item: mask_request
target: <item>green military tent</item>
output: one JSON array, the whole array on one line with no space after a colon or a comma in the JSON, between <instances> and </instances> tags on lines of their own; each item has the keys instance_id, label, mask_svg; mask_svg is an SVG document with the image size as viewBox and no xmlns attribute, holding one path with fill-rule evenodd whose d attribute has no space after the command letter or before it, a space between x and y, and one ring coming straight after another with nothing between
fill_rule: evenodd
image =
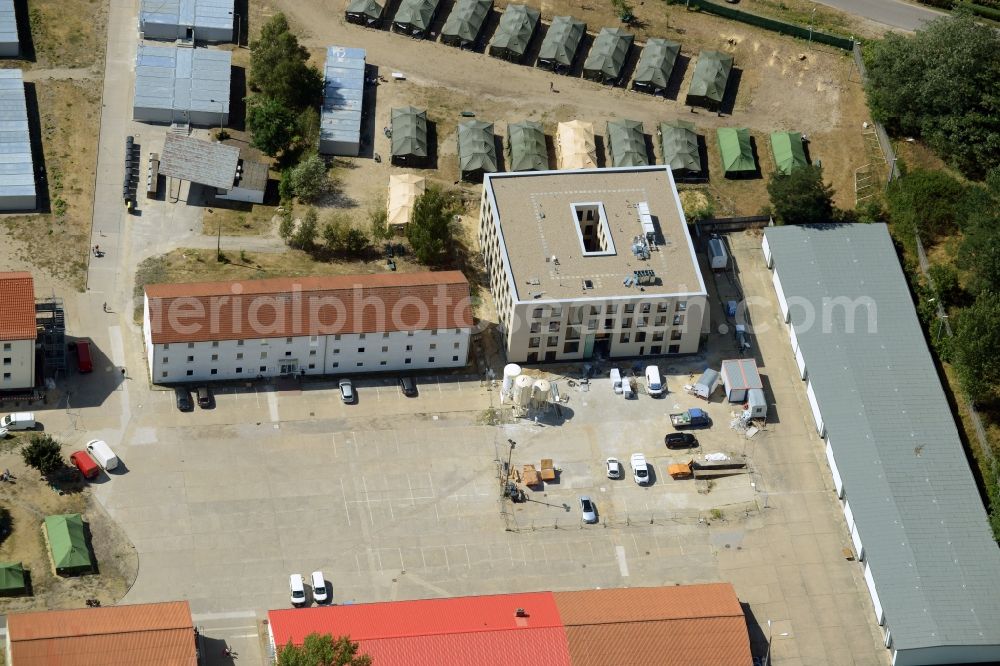
<instances>
[{"instance_id":1,"label":"green military tent","mask_svg":"<svg viewBox=\"0 0 1000 666\"><path fill-rule=\"evenodd\" d=\"M28 593L22 563L6 562L8 563L0 563L0 596L15 596Z\"/></svg>"},{"instance_id":2,"label":"green military tent","mask_svg":"<svg viewBox=\"0 0 1000 666\"><path fill-rule=\"evenodd\" d=\"M801 134L797 132L773 132L770 136L771 145L778 172L785 175L790 174L792 170L809 165L805 153Z\"/></svg>"},{"instance_id":3,"label":"green military tent","mask_svg":"<svg viewBox=\"0 0 1000 666\"><path fill-rule=\"evenodd\" d=\"M618 121L608 121L606 129L612 164L613 167L626 167L649 166L642 123L634 120L620 120Z\"/></svg>"},{"instance_id":4,"label":"green military tent","mask_svg":"<svg viewBox=\"0 0 1000 666\"><path fill-rule=\"evenodd\" d=\"M525 54L539 23L540 13L537 9L519 4L509 4L503 14L496 33L490 46L489 52L491 56L504 59L513 62L519 62Z\"/></svg>"},{"instance_id":5,"label":"green military tent","mask_svg":"<svg viewBox=\"0 0 1000 666\"><path fill-rule=\"evenodd\" d=\"M618 28L602 28L595 40L585 61L583 69L583 74L585 78L603 83L609 83L613 85L618 83L623 71L625 63L634 40L634 36Z\"/></svg>"},{"instance_id":6,"label":"green military tent","mask_svg":"<svg viewBox=\"0 0 1000 666\"><path fill-rule=\"evenodd\" d=\"M677 175L701 175L703 170L695 127L691 122L678 120L671 122L665 122L660 124L661 146L665 163Z\"/></svg>"},{"instance_id":7,"label":"green military tent","mask_svg":"<svg viewBox=\"0 0 1000 666\"><path fill-rule=\"evenodd\" d=\"M391 109L391 161L395 164L420 167L425 166L429 156L428 127L426 111L410 106Z\"/></svg>"},{"instance_id":8,"label":"green military tent","mask_svg":"<svg viewBox=\"0 0 1000 666\"><path fill-rule=\"evenodd\" d=\"M674 67L681 47L679 43L659 38L653 38L648 40L637 63L635 76L633 82L633 89L654 94L660 94L666 91Z\"/></svg>"},{"instance_id":9,"label":"green military tent","mask_svg":"<svg viewBox=\"0 0 1000 666\"><path fill-rule=\"evenodd\" d=\"M726 177L744 177L756 174L756 164L753 154L749 131L745 128L719 128L717 131L723 167Z\"/></svg>"},{"instance_id":10,"label":"green military tent","mask_svg":"<svg viewBox=\"0 0 1000 666\"><path fill-rule=\"evenodd\" d=\"M701 106L717 112L722 103L733 64L733 56L717 51L708 50L700 52L685 103L690 106Z\"/></svg>"},{"instance_id":11,"label":"green military tent","mask_svg":"<svg viewBox=\"0 0 1000 666\"><path fill-rule=\"evenodd\" d=\"M530 171L547 170L549 166L545 135L540 123L532 121L524 121L516 123L510 123L507 127L509 151L509 171Z\"/></svg>"},{"instance_id":12,"label":"green military tent","mask_svg":"<svg viewBox=\"0 0 1000 666\"><path fill-rule=\"evenodd\" d=\"M64 575L72 575L92 571L94 567L87 547L83 520L80 514L47 515L44 522L45 531L53 563L57 574Z\"/></svg>"},{"instance_id":13,"label":"green military tent","mask_svg":"<svg viewBox=\"0 0 1000 666\"><path fill-rule=\"evenodd\" d=\"M422 37L429 28L439 5L439 0L402 0L393 20L392 26L395 31L417 37Z\"/></svg>"},{"instance_id":14,"label":"green military tent","mask_svg":"<svg viewBox=\"0 0 1000 666\"><path fill-rule=\"evenodd\" d=\"M493 124L475 120L459 124L458 129L458 151L461 176L463 180L477 181L482 179L483 174L497 172L497 164Z\"/></svg>"},{"instance_id":15,"label":"green military tent","mask_svg":"<svg viewBox=\"0 0 1000 666\"><path fill-rule=\"evenodd\" d=\"M466 48L475 44L482 28L493 7L493 0L458 0L442 29L441 41L446 44Z\"/></svg>"},{"instance_id":16,"label":"green military tent","mask_svg":"<svg viewBox=\"0 0 1000 666\"><path fill-rule=\"evenodd\" d=\"M365 26L376 27L380 25L383 17L384 7L374 0L351 0L346 10L345 15L346 20L351 23Z\"/></svg>"},{"instance_id":17,"label":"green military tent","mask_svg":"<svg viewBox=\"0 0 1000 666\"><path fill-rule=\"evenodd\" d=\"M540 47L538 58L538 66L556 72L563 72L571 69L575 56L586 30L586 23L569 16L558 16L553 18L552 22Z\"/></svg>"}]
</instances>

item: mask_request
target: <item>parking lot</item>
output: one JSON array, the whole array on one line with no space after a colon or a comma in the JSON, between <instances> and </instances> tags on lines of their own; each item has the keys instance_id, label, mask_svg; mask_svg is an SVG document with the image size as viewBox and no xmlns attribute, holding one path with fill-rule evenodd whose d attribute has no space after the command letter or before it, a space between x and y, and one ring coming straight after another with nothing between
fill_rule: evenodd
<instances>
[{"instance_id":1,"label":"parking lot","mask_svg":"<svg viewBox=\"0 0 1000 666\"><path fill-rule=\"evenodd\" d=\"M718 394L707 404L682 390L702 369L734 354L733 334L712 333L701 355L662 363L669 394L657 400L642 393L630 402L612 392L606 366L584 391L576 367L551 376L568 402L538 418L512 419L507 410L495 425L500 391L473 377L420 377L418 397L404 398L392 378L355 378L359 403L343 405L334 382L230 387L217 391L215 408L178 413L171 390L149 390L141 379L124 383L126 415L106 407L46 413L46 427L69 442L92 435L107 439L118 451L124 470L92 490L136 546L140 562L138 578L124 600L126 604L186 597L207 634L224 637L246 660L258 651L258 622L266 609L288 606L288 574L323 570L337 603L516 591L731 581L748 608L754 649L765 647L770 619L775 664L885 664L888 652L882 649L858 564L843 557L849 542L774 299L755 239L738 234L730 239L740 269L736 277L749 297L752 321L764 331L753 339L773 419L751 439L729 428L733 408ZM508 457L513 468L551 458L559 472L556 483L529 490L527 503L500 501L499 474ZM749 472L708 482L670 479L666 465L713 452L747 458ZM715 425L696 432L701 447L690 452L666 449L667 414L695 406L707 408ZM653 483L643 488L633 482L627 459L642 451L653 470ZM597 504L599 523L584 526L577 498L588 494ZM623 479L607 479L604 459L614 456L625 466ZM723 321L720 302L713 302L713 330Z\"/></svg>"}]
</instances>

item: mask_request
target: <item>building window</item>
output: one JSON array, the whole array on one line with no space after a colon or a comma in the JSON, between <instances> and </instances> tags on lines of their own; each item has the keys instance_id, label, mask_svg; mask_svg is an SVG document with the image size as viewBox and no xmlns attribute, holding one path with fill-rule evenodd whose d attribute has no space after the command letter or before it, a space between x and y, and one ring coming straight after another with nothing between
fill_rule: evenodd
<instances>
[{"instance_id":1,"label":"building window","mask_svg":"<svg viewBox=\"0 0 1000 666\"><path fill-rule=\"evenodd\" d=\"M341 337L341 335L340 334L337 334L333 336L335 341L340 341Z\"/></svg>"},{"instance_id":2,"label":"building window","mask_svg":"<svg viewBox=\"0 0 1000 666\"><path fill-rule=\"evenodd\" d=\"M456 335L461 333L461 329L459 328L454 329L454 331Z\"/></svg>"},{"instance_id":3,"label":"building window","mask_svg":"<svg viewBox=\"0 0 1000 666\"><path fill-rule=\"evenodd\" d=\"M458 342L454 342L453 344L453 348L455 349L459 349L460 347L460 343Z\"/></svg>"},{"instance_id":4,"label":"building window","mask_svg":"<svg viewBox=\"0 0 1000 666\"><path fill-rule=\"evenodd\" d=\"M405 350L408 351L412 351L412 345L406 345Z\"/></svg>"},{"instance_id":5,"label":"building window","mask_svg":"<svg viewBox=\"0 0 1000 666\"><path fill-rule=\"evenodd\" d=\"M631 328L632 326L632 321L633 321L631 317L625 317L622 321L622 328Z\"/></svg>"},{"instance_id":6,"label":"building window","mask_svg":"<svg viewBox=\"0 0 1000 666\"><path fill-rule=\"evenodd\" d=\"M564 346L563 352L569 354L573 353L577 353L579 348L579 341L572 341L570 342L566 342Z\"/></svg>"},{"instance_id":7,"label":"building window","mask_svg":"<svg viewBox=\"0 0 1000 666\"><path fill-rule=\"evenodd\" d=\"M310 370L314 370L315 368L315 364L312 364L312 363L308 365L308 369Z\"/></svg>"},{"instance_id":8,"label":"building window","mask_svg":"<svg viewBox=\"0 0 1000 666\"><path fill-rule=\"evenodd\" d=\"M290 357L291 355L291 351L285 351L284 354L285 357Z\"/></svg>"},{"instance_id":9,"label":"building window","mask_svg":"<svg viewBox=\"0 0 1000 666\"><path fill-rule=\"evenodd\" d=\"M438 334L438 330L437 329L433 329L431 332L432 337L433 336L435 336Z\"/></svg>"},{"instance_id":10,"label":"building window","mask_svg":"<svg viewBox=\"0 0 1000 666\"><path fill-rule=\"evenodd\" d=\"M664 316L657 316L654 321L654 326L659 326L657 327L665 326L666 324L666 317Z\"/></svg>"},{"instance_id":11,"label":"building window","mask_svg":"<svg viewBox=\"0 0 1000 666\"><path fill-rule=\"evenodd\" d=\"M12 348L10 343L4 343L4 351L8 351ZM169 349L169 343L165 343L167 344L163 344L161 348L165 350Z\"/></svg>"},{"instance_id":12,"label":"building window","mask_svg":"<svg viewBox=\"0 0 1000 666\"><path fill-rule=\"evenodd\" d=\"M546 345L548 347L553 347L558 346L559 342L558 336L547 336Z\"/></svg>"},{"instance_id":13,"label":"building window","mask_svg":"<svg viewBox=\"0 0 1000 666\"><path fill-rule=\"evenodd\" d=\"M667 312L668 308L668 303L666 302L659 302L657 305L657 312L664 313L662 312Z\"/></svg>"},{"instance_id":14,"label":"building window","mask_svg":"<svg viewBox=\"0 0 1000 666\"><path fill-rule=\"evenodd\" d=\"M168 375L169 374L165 371L164 370L161 374L161 378L166 378Z\"/></svg>"},{"instance_id":15,"label":"building window","mask_svg":"<svg viewBox=\"0 0 1000 666\"><path fill-rule=\"evenodd\" d=\"M655 331L653 334L652 341L655 342L662 342L664 338L664 332L662 331Z\"/></svg>"},{"instance_id":16,"label":"building window","mask_svg":"<svg viewBox=\"0 0 1000 666\"><path fill-rule=\"evenodd\" d=\"M187 370L186 372L186 376L193 376L193 370Z\"/></svg>"},{"instance_id":17,"label":"building window","mask_svg":"<svg viewBox=\"0 0 1000 666\"><path fill-rule=\"evenodd\" d=\"M311 357L315 357L317 354L316 350L310 350L309 355Z\"/></svg>"},{"instance_id":18,"label":"building window","mask_svg":"<svg viewBox=\"0 0 1000 666\"><path fill-rule=\"evenodd\" d=\"M642 343L640 342L645 342L646 338L646 333L643 331L639 331L641 332L637 332L635 338L635 342Z\"/></svg>"},{"instance_id":19,"label":"building window","mask_svg":"<svg viewBox=\"0 0 1000 666\"><path fill-rule=\"evenodd\" d=\"M682 340L682 335L681 331L677 330L672 330L671 332L670 339L672 341Z\"/></svg>"},{"instance_id":20,"label":"building window","mask_svg":"<svg viewBox=\"0 0 1000 666\"><path fill-rule=\"evenodd\" d=\"M669 345L667 353L670 354L675 354L679 353L679 345Z\"/></svg>"},{"instance_id":21,"label":"building window","mask_svg":"<svg viewBox=\"0 0 1000 666\"><path fill-rule=\"evenodd\" d=\"M620 336L620 343L623 344L628 344L630 340L630 336L628 332L623 332Z\"/></svg>"},{"instance_id":22,"label":"building window","mask_svg":"<svg viewBox=\"0 0 1000 666\"><path fill-rule=\"evenodd\" d=\"M540 347L540 338L538 337L531 337L529 340L529 348L536 348Z\"/></svg>"},{"instance_id":23,"label":"building window","mask_svg":"<svg viewBox=\"0 0 1000 666\"><path fill-rule=\"evenodd\" d=\"M560 321L551 321L548 326L548 330L551 334L551 332L558 332L560 328Z\"/></svg>"},{"instance_id":24,"label":"building window","mask_svg":"<svg viewBox=\"0 0 1000 666\"><path fill-rule=\"evenodd\" d=\"M335 368L339 367L339 362L333 362L332 365L333 368Z\"/></svg>"},{"instance_id":25,"label":"building window","mask_svg":"<svg viewBox=\"0 0 1000 666\"><path fill-rule=\"evenodd\" d=\"M435 357L431 356L432 357L428 357L428 362L430 363L434 363L435 361Z\"/></svg>"},{"instance_id":26,"label":"building window","mask_svg":"<svg viewBox=\"0 0 1000 666\"><path fill-rule=\"evenodd\" d=\"M217 341L212 341L212 345L210 345L214 348L218 348L219 344L219 342Z\"/></svg>"},{"instance_id":27,"label":"building window","mask_svg":"<svg viewBox=\"0 0 1000 666\"><path fill-rule=\"evenodd\" d=\"M267 371L267 366L263 365L261 366L259 366L259 372L263 373Z\"/></svg>"},{"instance_id":28,"label":"building window","mask_svg":"<svg viewBox=\"0 0 1000 666\"><path fill-rule=\"evenodd\" d=\"M529 330L530 333L539 333L540 331L541 326L540 322L531 322Z\"/></svg>"},{"instance_id":29,"label":"building window","mask_svg":"<svg viewBox=\"0 0 1000 666\"><path fill-rule=\"evenodd\" d=\"M314 343L318 341L318 336L312 335L314 336L310 336L310 342L312 342Z\"/></svg>"},{"instance_id":30,"label":"building window","mask_svg":"<svg viewBox=\"0 0 1000 666\"><path fill-rule=\"evenodd\" d=\"M193 349L194 347L194 343L189 342L187 346L189 349Z\"/></svg>"},{"instance_id":31,"label":"building window","mask_svg":"<svg viewBox=\"0 0 1000 666\"><path fill-rule=\"evenodd\" d=\"M662 346L658 345L653 345L650 350L650 354L657 355L661 353Z\"/></svg>"},{"instance_id":32,"label":"building window","mask_svg":"<svg viewBox=\"0 0 1000 666\"><path fill-rule=\"evenodd\" d=\"M362 367L364 366L364 362L357 362L356 366L358 367Z\"/></svg>"},{"instance_id":33,"label":"building window","mask_svg":"<svg viewBox=\"0 0 1000 666\"><path fill-rule=\"evenodd\" d=\"M685 315L681 314L675 314L673 320L673 326L679 326L684 324Z\"/></svg>"},{"instance_id":34,"label":"building window","mask_svg":"<svg viewBox=\"0 0 1000 666\"><path fill-rule=\"evenodd\" d=\"M163 363L166 364L169 362L169 358L168 357L164 357L163 359ZM5 359L5 365L9 364L6 362L10 359Z\"/></svg>"},{"instance_id":35,"label":"building window","mask_svg":"<svg viewBox=\"0 0 1000 666\"><path fill-rule=\"evenodd\" d=\"M244 340L238 340L237 342L237 346L244 346Z\"/></svg>"},{"instance_id":36,"label":"building window","mask_svg":"<svg viewBox=\"0 0 1000 666\"><path fill-rule=\"evenodd\" d=\"M244 356L242 352L238 352L240 353L237 353L236 358L237 360L241 360L245 357Z\"/></svg>"},{"instance_id":37,"label":"building window","mask_svg":"<svg viewBox=\"0 0 1000 666\"><path fill-rule=\"evenodd\" d=\"M406 358L404 362L406 364L411 364L412 359L408 358Z\"/></svg>"},{"instance_id":38,"label":"building window","mask_svg":"<svg viewBox=\"0 0 1000 666\"><path fill-rule=\"evenodd\" d=\"M627 315L628 314L634 313L635 309L635 305L633 304L626 304L625 307L624 311Z\"/></svg>"},{"instance_id":39,"label":"building window","mask_svg":"<svg viewBox=\"0 0 1000 666\"><path fill-rule=\"evenodd\" d=\"M676 311L679 312L684 312L686 311L687 303L686 301L677 301L676 306Z\"/></svg>"},{"instance_id":40,"label":"building window","mask_svg":"<svg viewBox=\"0 0 1000 666\"><path fill-rule=\"evenodd\" d=\"M436 343L432 343L429 345L429 349L431 350L435 350L436 348Z\"/></svg>"},{"instance_id":41,"label":"building window","mask_svg":"<svg viewBox=\"0 0 1000 666\"><path fill-rule=\"evenodd\" d=\"M526 362L529 363L537 363L538 361L538 353L536 352L531 352L527 355L527 359Z\"/></svg>"},{"instance_id":42,"label":"building window","mask_svg":"<svg viewBox=\"0 0 1000 666\"><path fill-rule=\"evenodd\" d=\"M613 319L609 318L605 318L604 328L609 329L613 328L614 324Z\"/></svg>"},{"instance_id":43,"label":"building window","mask_svg":"<svg viewBox=\"0 0 1000 666\"><path fill-rule=\"evenodd\" d=\"M211 359L213 361L218 361L218 354L212 354Z\"/></svg>"},{"instance_id":44,"label":"building window","mask_svg":"<svg viewBox=\"0 0 1000 666\"><path fill-rule=\"evenodd\" d=\"M363 340L366 338L366 334L364 333L360 333L359 335L359 339L362 340Z\"/></svg>"},{"instance_id":45,"label":"building window","mask_svg":"<svg viewBox=\"0 0 1000 666\"><path fill-rule=\"evenodd\" d=\"M218 372L218 370L214 368L210 371L211 376L212 375L216 375Z\"/></svg>"},{"instance_id":46,"label":"building window","mask_svg":"<svg viewBox=\"0 0 1000 666\"><path fill-rule=\"evenodd\" d=\"M261 360L265 360L267 357L267 352L265 351L260 353L260 358Z\"/></svg>"},{"instance_id":47,"label":"building window","mask_svg":"<svg viewBox=\"0 0 1000 666\"><path fill-rule=\"evenodd\" d=\"M640 309L641 313L646 314L650 312L651 307L649 303L642 303Z\"/></svg>"},{"instance_id":48,"label":"building window","mask_svg":"<svg viewBox=\"0 0 1000 666\"><path fill-rule=\"evenodd\" d=\"M380 361L380 366L384 366L388 363L384 360Z\"/></svg>"},{"instance_id":49,"label":"building window","mask_svg":"<svg viewBox=\"0 0 1000 666\"><path fill-rule=\"evenodd\" d=\"M640 317L638 320L638 327L646 327L648 324L648 317Z\"/></svg>"},{"instance_id":50,"label":"building window","mask_svg":"<svg viewBox=\"0 0 1000 666\"><path fill-rule=\"evenodd\" d=\"M357 350L358 353L365 353L365 347L358 347Z\"/></svg>"},{"instance_id":51,"label":"building window","mask_svg":"<svg viewBox=\"0 0 1000 666\"><path fill-rule=\"evenodd\" d=\"M333 354L338 354L340 353L340 349L338 348L334 348L333 350Z\"/></svg>"},{"instance_id":52,"label":"building window","mask_svg":"<svg viewBox=\"0 0 1000 666\"><path fill-rule=\"evenodd\" d=\"M187 362L189 363L193 362L194 358L193 356L188 356L187 358Z\"/></svg>"},{"instance_id":53,"label":"building window","mask_svg":"<svg viewBox=\"0 0 1000 666\"><path fill-rule=\"evenodd\" d=\"M457 356L453 356L452 359L453 362L457 362L459 361L459 357L456 355Z\"/></svg>"},{"instance_id":54,"label":"building window","mask_svg":"<svg viewBox=\"0 0 1000 666\"><path fill-rule=\"evenodd\" d=\"M382 353L387 353L388 351L388 347L383 345L381 349Z\"/></svg>"},{"instance_id":55,"label":"building window","mask_svg":"<svg viewBox=\"0 0 1000 666\"><path fill-rule=\"evenodd\" d=\"M382 337L384 338L382 339L388 339L390 335L388 332L384 332Z\"/></svg>"},{"instance_id":56,"label":"building window","mask_svg":"<svg viewBox=\"0 0 1000 666\"><path fill-rule=\"evenodd\" d=\"M412 331L408 331L407 334L408 337L412 337L414 336L414 332Z\"/></svg>"},{"instance_id":57,"label":"building window","mask_svg":"<svg viewBox=\"0 0 1000 666\"><path fill-rule=\"evenodd\" d=\"M539 307L534 309L532 315L533 318L537 319L542 317L543 313L543 309Z\"/></svg>"},{"instance_id":58,"label":"building window","mask_svg":"<svg viewBox=\"0 0 1000 666\"><path fill-rule=\"evenodd\" d=\"M235 373L238 374L242 374L243 370L243 368L242 367L238 367L235 369Z\"/></svg>"},{"instance_id":59,"label":"building window","mask_svg":"<svg viewBox=\"0 0 1000 666\"><path fill-rule=\"evenodd\" d=\"M291 344L292 342L292 338L290 337L286 337L286 344Z\"/></svg>"}]
</instances>

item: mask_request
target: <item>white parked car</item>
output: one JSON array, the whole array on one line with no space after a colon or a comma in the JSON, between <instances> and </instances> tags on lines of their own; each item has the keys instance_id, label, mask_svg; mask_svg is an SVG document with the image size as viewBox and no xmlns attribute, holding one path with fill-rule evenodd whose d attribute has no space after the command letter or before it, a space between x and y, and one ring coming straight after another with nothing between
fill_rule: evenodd
<instances>
[{"instance_id":1,"label":"white parked car","mask_svg":"<svg viewBox=\"0 0 1000 666\"><path fill-rule=\"evenodd\" d=\"M313 590L313 598L316 603L324 603L329 600L330 592L324 576L321 571L314 571L311 575L311 582Z\"/></svg>"},{"instance_id":2,"label":"white parked car","mask_svg":"<svg viewBox=\"0 0 1000 666\"><path fill-rule=\"evenodd\" d=\"M622 467L617 458L611 457L606 460L607 476L610 479L620 479L622 476Z\"/></svg>"},{"instance_id":3,"label":"white parked car","mask_svg":"<svg viewBox=\"0 0 1000 666\"><path fill-rule=\"evenodd\" d=\"M643 453L633 453L631 457L630 461L634 479L637 484L642 485L648 485L650 480L649 470Z\"/></svg>"},{"instance_id":4,"label":"white parked car","mask_svg":"<svg viewBox=\"0 0 1000 666\"><path fill-rule=\"evenodd\" d=\"M306 605L306 596L303 577L299 574L292 574L289 579L290 595L292 605L297 607Z\"/></svg>"}]
</instances>

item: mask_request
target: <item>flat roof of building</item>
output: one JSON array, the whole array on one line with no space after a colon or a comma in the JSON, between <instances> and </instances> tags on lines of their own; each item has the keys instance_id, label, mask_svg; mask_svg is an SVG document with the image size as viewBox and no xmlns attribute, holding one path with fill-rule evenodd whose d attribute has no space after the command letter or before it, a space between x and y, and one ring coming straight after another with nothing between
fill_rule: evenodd
<instances>
[{"instance_id":1,"label":"flat roof of building","mask_svg":"<svg viewBox=\"0 0 1000 666\"><path fill-rule=\"evenodd\" d=\"M37 334L36 323L35 303L32 274L26 272L9 272L0 274L0 294L3 294L4 308L0 318L0 340L8 341L21 340L34 340Z\"/></svg>"},{"instance_id":2,"label":"flat roof of building","mask_svg":"<svg viewBox=\"0 0 1000 666\"><path fill-rule=\"evenodd\" d=\"M768 227L764 234L789 308L797 340L873 578L895 649L901 650L941 645L1000 645L1000 556L945 394L930 353L887 227L882 223ZM825 308L826 303L846 303L843 307Z\"/></svg>"},{"instance_id":3,"label":"flat roof of building","mask_svg":"<svg viewBox=\"0 0 1000 666\"><path fill-rule=\"evenodd\" d=\"M17 27L15 9L13 0L0 0L0 43L7 44L19 44L19 39Z\"/></svg>"},{"instance_id":4,"label":"flat roof of building","mask_svg":"<svg viewBox=\"0 0 1000 666\"><path fill-rule=\"evenodd\" d=\"M250 159L245 159L241 158L240 163L242 168L240 177L236 185L241 188L258 191L265 191L268 178L268 164Z\"/></svg>"},{"instance_id":5,"label":"flat roof of building","mask_svg":"<svg viewBox=\"0 0 1000 666\"><path fill-rule=\"evenodd\" d=\"M234 184L240 149L236 147L183 135L168 133L165 140L165 145L160 157L159 174L226 190L231 189Z\"/></svg>"},{"instance_id":6,"label":"flat roof of building","mask_svg":"<svg viewBox=\"0 0 1000 666\"><path fill-rule=\"evenodd\" d=\"M506 255L515 292L519 301L638 297L642 295L705 294L705 288L670 169L663 166L651 166L567 171L548 171L487 174L483 187L495 205L502 248ZM573 204L602 204L613 245L613 252L586 255ZM655 233L655 246L646 260L636 257L632 248L635 239L644 235L639 203L647 203ZM653 270L656 282L641 286L626 286L623 282L637 271ZM591 288L584 288L584 281L590 281Z\"/></svg>"},{"instance_id":7,"label":"flat roof of building","mask_svg":"<svg viewBox=\"0 0 1000 666\"><path fill-rule=\"evenodd\" d=\"M142 0L140 23L147 22L169 25L190 26L197 28L232 28L234 24L234 0Z\"/></svg>"},{"instance_id":8,"label":"flat roof of building","mask_svg":"<svg viewBox=\"0 0 1000 666\"><path fill-rule=\"evenodd\" d=\"M140 44L138 48L135 76L134 107L218 113L221 121L229 112L232 53L228 51Z\"/></svg>"},{"instance_id":9,"label":"flat roof of building","mask_svg":"<svg viewBox=\"0 0 1000 666\"><path fill-rule=\"evenodd\" d=\"M2 69L0 73L0 197L14 197L35 196L36 189L23 77L21 69Z\"/></svg>"},{"instance_id":10,"label":"flat roof of building","mask_svg":"<svg viewBox=\"0 0 1000 666\"><path fill-rule=\"evenodd\" d=\"M321 142L359 143L364 89L366 49L332 46L327 49L324 78L324 93L321 114Z\"/></svg>"},{"instance_id":11,"label":"flat roof of building","mask_svg":"<svg viewBox=\"0 0 1000 666\"><path fill-rule=\"evenodd\" d=\"M170 602L109 607L8 614L7 630L11 647L12 662L21 666L46 666L57 663L63 666L91 666L98 663L104 666L160 666L167 664L178 666L195 666L198 662L194 629L188 601Z\"/></svg>"}]
</instances>

